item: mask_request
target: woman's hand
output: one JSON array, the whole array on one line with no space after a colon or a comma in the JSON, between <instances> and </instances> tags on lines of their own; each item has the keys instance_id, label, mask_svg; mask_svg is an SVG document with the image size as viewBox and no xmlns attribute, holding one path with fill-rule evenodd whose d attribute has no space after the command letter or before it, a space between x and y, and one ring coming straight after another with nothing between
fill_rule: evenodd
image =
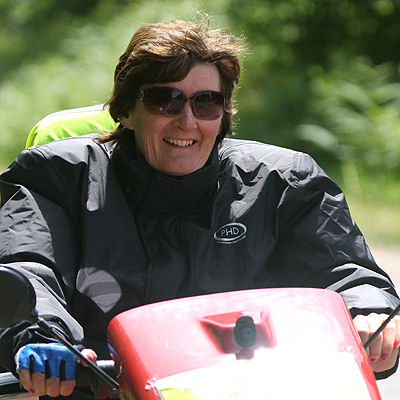
<instances>
[{"instance_id":1,"label":"woman's hand","mask_svg":"<svg viewBox=\"0 0 400 400\"><path fill-rule=\"evenodd\" d=\"M373 371L380 372L392 368L396 362L400 340L400 317L395 316L371 344L366 351ZM356 316L353 321L361 339L362 343L365 343L369 338L381 325L389 315L372 313L366 316L360 315Z\"/></svg>"},{"instance_id":2,"label":"woman's hand","mask_svg":"<svg viewBox=\"0 0 400 400\"><path fill-rule=\"evenodd\" d=\"M22 386L30 392L38 396L47 395L53 397L71 395L76 385L75 376L76 356L63 345L58 343L38 344L29 344L21 348L17 353L16 357L17 369ZM96 353L90 349L83 349L82 354L91 361L96 361L97 357ZM46 380L46 371L47 369L48 375ZM61 373L64 375L60 378Z\"/></svg>"}]
</instances>

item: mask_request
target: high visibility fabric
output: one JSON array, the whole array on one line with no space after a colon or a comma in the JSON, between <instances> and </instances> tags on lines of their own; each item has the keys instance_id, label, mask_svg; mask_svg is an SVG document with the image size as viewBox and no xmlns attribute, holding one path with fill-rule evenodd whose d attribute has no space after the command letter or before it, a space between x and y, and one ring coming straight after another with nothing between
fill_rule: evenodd
<instances>
[{"instance_id":1,"label":"high visibility fabric","mask_svg":"<svg viewBox=\"0 0 400 400\"><path fill-rule=\"evenodd\" d=\"M93 106L78 108L69 110L65 110L53 113L40 120L31 130L26 141L26 147L34 146L44 144L48 142L73 136L79 136L96 132L100 134L105 134L112 131L117 127L117 123L113 120L109 113L108 109L104 109L102 104Z\"/></svg>"}]
</instances>

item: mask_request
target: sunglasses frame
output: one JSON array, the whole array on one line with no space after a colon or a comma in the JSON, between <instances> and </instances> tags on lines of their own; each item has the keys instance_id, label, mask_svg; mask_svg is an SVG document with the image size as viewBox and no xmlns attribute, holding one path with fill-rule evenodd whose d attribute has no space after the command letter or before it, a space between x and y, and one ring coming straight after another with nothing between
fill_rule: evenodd
<instances>
[{"instance_id":1,"label":"sunglasses frame","mask_svg":"<svg viewBox=\"0 0 400 400\"><path fill-rule=\"evenodd\" d=\"M224 113L225 109L225 99L221 92L210 90L205 90L197 92L193 96L189 97L181 90L173 87L165 86L153 86L138 91L137 99L141 101L147 111L151 113L156 115L160 115L169 117L173 117L181 113L186 103L189 101L193 113L196 118L204 120L216 120ZM179 96L183 96L185 100L183 103L181 108L175 113L170 113L166 111L151 109L151 106L146 106L145 99L146 95L146 91L152 90L154 89L167 89L170 93L172 101L179 97ZM205 93L220 96L222 100L222 110L220 114L212 118L201 116L196 109L196 97ZM172 94L177 91L177 96L173 98Z\"/></svg>"}]
</instances>

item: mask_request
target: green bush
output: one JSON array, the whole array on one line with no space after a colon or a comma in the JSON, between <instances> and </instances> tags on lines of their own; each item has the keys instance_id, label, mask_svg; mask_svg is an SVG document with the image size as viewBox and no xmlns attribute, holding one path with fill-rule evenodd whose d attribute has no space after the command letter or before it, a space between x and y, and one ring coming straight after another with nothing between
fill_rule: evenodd
<instances>
[{"instance_id":1,"label":"green bush","mask_svg":"<svg viewBox=\"0 0 400 400\"><path fill-rule=\"evenodd\" d=\"M297 135L303 139L310 142L322 151L328 153L342 164L353 163L355 169L375 175L386 171L390 174L400 171L400 83L398 79L397 65L393 63L388 63L377 66L370 65L365 59L356 59L346 62L342 60L331 67L329 71L318 70L310 72L312 76L312 92L308 122L297 127Z\"/></svg>"}]
</instances>

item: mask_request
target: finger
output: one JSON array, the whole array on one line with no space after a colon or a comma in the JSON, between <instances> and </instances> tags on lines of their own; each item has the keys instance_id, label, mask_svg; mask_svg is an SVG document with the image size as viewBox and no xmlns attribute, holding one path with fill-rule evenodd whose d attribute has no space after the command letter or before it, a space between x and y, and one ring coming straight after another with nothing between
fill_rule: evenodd
<instances>
[{"instance_id":1,"label":"finger","mask_svg":"<svg viewBox=\"0 0 400 400\"><path fill-rule=\"evenodd\" d=\"M86 357L86 358L93 362L95 362L97 359L97 355L95 351L91 349L85 349L80 352ZM82 362L82 365L86 367L88 366L88 364L84 362Z\"/></svg>"},{"instance_id":2,"label":"finger","mask_svg":"<svg viewBox=\"0 0 400 400\"><path fill-rule=\"evenodd\" d=\"M369 326L367 322L367 317L362 315L357 315L353 320L354 325L360 337L361 341L363 344L368 340L370 335L370 331ZM369 349L366 349L367 356L369 353Z\"/></svg>"},{"instance_id":3,"label":"finger","mask_svg":"<svg viewBox=\"0 0 400 400\"><path fill-rule=\"evenodd\" d=\"M47 379L46 380L46 394L50 396L51 397L58 397L60 394L60 378L53 376Z\"/></svg>"},{"instance_id":4,"label":"finger","mask_svg":"<svg viewBox=\"0 0 400 400\"><path fill-rule=\"evenodd\" d=\"M383 360L387 359L392 353L394 349L394 345L396 332L396 322L391 320L383 330L382 333L383 336L381 358ZM382 315L382 323L387 317L387 315Z\"/></svg>"},{"instance_id":5,"label":"finger","mask_svg":"<svg viewBox=\"0 0 400 400\"><path fill-rule=\"evenodd\" d=\"M45 374L41 372L33 372L31 376L33 387L34 390L36 395L41 396L45 395L46 393L46 389Z\"/></svg>"},{"instance_id":6,"label":"finger","mask_svg":"<svg viewBox=\"0 0 400 400\"><path fill-rule=\"evenodd\" d=\"M382 349L384 338L382 331L374 340L371 344L369 348L369 359L371 363L377 362L381 357L382 353ZM378 330L381 325L382 319L380 315L374 313L369 315L367 319L367 322L369 326L370 332L369 336L372 336L376 330Z\"/></svg>"},{"instance_id":7,"label":"finger","mask_svg":"<svg viewBox=\"0 0 400 400\"><path fill-rule=\"evenodd\" d=\"M22 386L27 390L32 393L34 393L33 383L31 379L31 374L29 370L25 369L22 369L18 371L19 375L19 379Z\"/></svg>"},{"instance_id":8,"label":"finger","mask_svg":"<svg viewBox=\"0 0 400 400\"><path fill-rule=\"evenodd\" d=\"M376 362L370 364L373 370L373 371L378 372L386 371L394 367L396 363L398 354L398 349L394 349L389 357L384 360L382 360L382 358Z\"/></svg>"},{"instance_id":9,"label":"finger","mask_svg":"<svg viewBox=\"0 0 400 400\"><path fill-rule=\"evenodd\" d=\"M399 349L400 341L400 317L398 316L396 316L393 320L396 325L396 330L394 342L393 347L397 349L398 347Z\"/></svg>"},{"instance_id":10,"label":"finger","mask_svg":"<svg viewBox=\"0 0 400 400\"><path fill-rule=\"evenodd\" d=\"M74 380L63 380L65 381L61 381L60 388L60 395L63 396L67 396L71 395L75 387L76 383L76 381Z\"/></svg>"},{"instance_id":11,"label":"finger","mask_svg":"<svg viewBox=\"0 0 400 400\"><path fill-rule=\"evenodd\" d=\"M55 356L53 357L48 359L48 361L46 363L46 368L47 376L49 377L53 377L60 378L60 373L61 359Z\"/></svg>"}]
</instances>

